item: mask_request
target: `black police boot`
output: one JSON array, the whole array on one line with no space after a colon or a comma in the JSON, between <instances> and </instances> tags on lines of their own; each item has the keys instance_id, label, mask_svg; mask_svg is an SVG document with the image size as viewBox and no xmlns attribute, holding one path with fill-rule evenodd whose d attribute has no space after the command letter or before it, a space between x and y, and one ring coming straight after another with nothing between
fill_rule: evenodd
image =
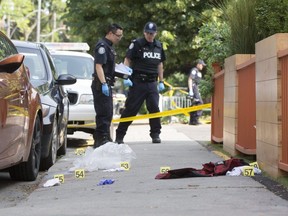
<instances>
[{"instance_id":1,"label":"black police boot","mask_svg":"<svg viewBox=\"0 0 288 216\"><path fill-rule=\"evenodd\" d=\"M152 139L152 143L161 143L161 140L158 133L152 133L154 134L150 134L150 135Z\"/></svg>"},{"instance_id":2,"label":"black police boot","mask_svg":"<svg viewBox=\"0 0 288 216\"><path fill-rule=\"evenodd\" d=\"M199 120L199 119L198 115L195 119L195 121L196 125L200 125L201 124Z\"/></svg>"},{"instance_id":3,"label":"black police boot","mask_svg":"<svg viewBox=\"0 0 288 216\"><path fill-rule=\"evenodd\" d=\"M199 124L197 120L193 120L189 122L189 125L198 125Z\"/></svg>"},{"instance_id":4,"label":"black police boot","mask_svg":"<svg viewBox=\"0 0 288 216\"><path fill-rule=\"evenodd\" d=\"M105 143L109 142L109 136L107 135L97 134L94 138L94 143L93 148L95 148L100 147L100 146L105 144Z\"/></svg>"},{"instance_id":5,"label":"black police boot","mask_svg":"<svg viewBox=\"0 0 288 216\"><path fill-rule=\"evenodd\" d=\"M198 118L195 116L191 116L193 117L190 117L189 125L198 125L199 123Z\"/></svg>"},{"instance_id":6,"label":"black police boot","mask_svg":"<svg viewBox=\"0 0 288 216\"><path fill-rule=\"evenodd\" d=\"M114 142L113 141L110 135L108 137L108 141L110 142Z\"/></svg>"},{"instance_id":7,"label":"black police boot","mask_svg":"<svg viewBox=\"0 0 288 216\"><path fill-rule=\"evenodd\" d=\"M95 139L94 137L94 143L93 147L94 149L100 147L101 145L97 138Z\"/></svg>"},{"instance_id":8,"label":"black police boot","mask_svg":"<svg viewBox=\"0 0 288 216\"><path fill-rule=\"evenodd\" d=\"M124 140L123 142L124 137L122 136L116 135L115 143L120 144L124 144Z\"/></svg>"},{"instance_id":9,"label":"black police boot","mask_svg":"<svg viewBox=\"0 0 288 216\"><path fill-rule=\"evenodd\" d=\"M100 146L99 140L100 134L96 132L94 132L93 135L94 142L93 147L94 149Z\"/></svg>"},{"instance_id":10,"label":"black police boot","mask_svg":"<svg viewBox=\"0 0 288 216\"><path fill-rule=\"evenodd\" d=\"M113 139L111 137L111 133L109 129L108 138L109 142L113 142Z\"/></svg>"},{"instance_id":11,"label":"black police boot","mask_svg":"<svg viewBox=\"0 0 288 216\"><path fill-rule=\"evenodd\" d=\"M103 145L108 142L110 142L109 137L109 135L102 135L100 138L100 144Z\"/></svg>"}]
</instances>

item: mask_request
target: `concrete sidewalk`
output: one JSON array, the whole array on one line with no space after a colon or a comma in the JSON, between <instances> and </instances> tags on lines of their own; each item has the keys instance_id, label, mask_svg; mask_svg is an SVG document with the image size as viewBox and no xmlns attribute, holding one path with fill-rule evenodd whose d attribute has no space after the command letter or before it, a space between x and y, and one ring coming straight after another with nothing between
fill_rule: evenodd
<instances>
[{"instance_id":1,"label":"concrete sidewalk","mask_svg":"<svg viewBox=\"0 0 288 216\"><path fill-rule=\"evenodd\" d=\"M124 216L147 215L161 215L166 216L185 215L217 215L221 216L264 215L286 216L288 211L288 202L270 192L262 185L251 178L242 176L236 177L221 176L215 177L200 177L164 180L156 180L155 176L159 173L161 166L168 166L172 169L189 167L202 168L202 164L212 161L216 162L223 159L205 148L198 142L206 142L210 140L210 125L191 126L187 125L163 125L161 137L162 144L152 144L149 135L149 125L135 125L130 126L124 141L130 146L137 155L137 159L133 160L129 171L119 172L109 172L97 171L86 173L86 177L80 180L76 179L73 174L68 172L76 158L82 157L74 154L75 149L70 148L67 155L59 160L47 173L40 186L24 201L15 207L0 209L0 215L42 215L57 215L61 216L68 215L110 215ZM60 173L65 174L65 181L63 185L47 188L41 187L45 181ZM96 186L101 179L116 179L112 185Z\"/></svg>"}]
</instances>

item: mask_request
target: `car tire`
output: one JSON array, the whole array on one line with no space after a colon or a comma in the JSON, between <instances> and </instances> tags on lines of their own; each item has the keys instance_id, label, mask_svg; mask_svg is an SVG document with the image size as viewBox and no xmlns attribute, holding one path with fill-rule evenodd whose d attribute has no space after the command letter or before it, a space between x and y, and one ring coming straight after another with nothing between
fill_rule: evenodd
<instances>
[{"instance_id":1,"label":"car tire","mask_svg":"<svg viewBox=\"0 0 288 216\"><path fill-rule=\"evenodd\" d=\"M57 156L57 152L59 145L59 132L57 120L56 114L53 121L52 131L52 135L49 147L49 153L48 157L45 158L41 160L40 170L45 171L43 170L47 170L56 163Z\"/></svg>"},{"instance_id":2,"label":"car tire","mask_svg":"<svg viewBox=\"0 0 288 216\"><path fill-rule=\"evenodd\" d=\"M57 152L58 157L59 156L66 155L67 147L67 124L64 129L63 136L63 143L61 143L61 146Z\"/></svg>"},{"instance_id":3,"label":"car tire","mask_svg":"<svg viewBox=\"0 0 288 216\"><path fill-rule=\"evenodd\" d=\"M39 116L37 116L35 120L35 123L33 131L32 140L28 161L27 162L23 162L17 165L12 167L9 169L10 177L14 180L29 181L33 181L37 178L39 171L40 162L41 156L41 137L42 135L41 124Z\"/></svg>"}]
</instances>

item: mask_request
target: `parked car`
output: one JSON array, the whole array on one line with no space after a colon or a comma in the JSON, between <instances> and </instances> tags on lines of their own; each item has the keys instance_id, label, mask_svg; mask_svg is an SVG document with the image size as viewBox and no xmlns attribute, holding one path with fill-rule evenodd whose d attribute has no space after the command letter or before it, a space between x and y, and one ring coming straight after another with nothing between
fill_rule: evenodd
<instances>
[{"instance_id":1,"label":"parked car","mask_svg":"<svg viewBox=\"0 0 288 216\"><path fill-rule=\"evenodd\" d=\"M32 181L36 179L38 175L39 169L41 150L42 120L42 109L39 95L29 81L29 75L26 70L23 63L25 56L18 53L16 48L11 41L0 31L0 117L0 170L7 169L9 172L12 179L17 180Z\"/></svg>"},{"instance_id":2,"label":"parked car","mask_svg":"<svg viewBox=\"0 0 288 216\"><path fill-rule=\"evenodd\" d=\"M93 100L93 96L91 88L92 79L92 75L94 71L94 61L93 57L89 54L84 52L74 51L62 51L50 50L50 51L55 63L57 71L59 74L70 74L74 75L77 79L77 83L73 85L69 86L65 86L65 89L68 93L70 104L70 110L68 126L68 134L72 134L76 131L81 131L89 133L93 133L95 129L95 113Z\"/></svg>"},{"instance_id":3,"label":"parked car","mask_svg":"<svg viewBox=\"0 0 288 216\"><path fill-rule=\"evenodd\" d=\"M24 64L28 67L32 84L37 90L39 92L43 109L43 125L42 148L40 170L48 170L56 161L57 155L65 155L67 146L67 126L69 114L69 102L67 93L63 90L63 85L75 84L76 80L74 76L67 74L59 75L57 74L53 60L47 48L43 44L19 41L13 41L18 51L25 55Z\"/></svg>"}]
</instances>

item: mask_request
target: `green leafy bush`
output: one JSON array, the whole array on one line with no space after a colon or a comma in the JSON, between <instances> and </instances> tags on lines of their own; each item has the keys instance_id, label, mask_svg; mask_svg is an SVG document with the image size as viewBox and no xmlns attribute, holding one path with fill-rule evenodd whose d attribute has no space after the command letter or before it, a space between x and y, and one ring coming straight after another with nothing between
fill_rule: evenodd
<instances>
[{"instance_id":1,"label":"green leafy bush","mask_svg":"<svg viewBox=\"0 0 288 216\"><path fill-rule=\"evenodd\" d=\"M258 0L256 6L255 10L256 12L256 22L255 22L257 30L261 39L263 39L272 35L276 33L288 32L288 0Z\"/></svg>"}]
</instances>

